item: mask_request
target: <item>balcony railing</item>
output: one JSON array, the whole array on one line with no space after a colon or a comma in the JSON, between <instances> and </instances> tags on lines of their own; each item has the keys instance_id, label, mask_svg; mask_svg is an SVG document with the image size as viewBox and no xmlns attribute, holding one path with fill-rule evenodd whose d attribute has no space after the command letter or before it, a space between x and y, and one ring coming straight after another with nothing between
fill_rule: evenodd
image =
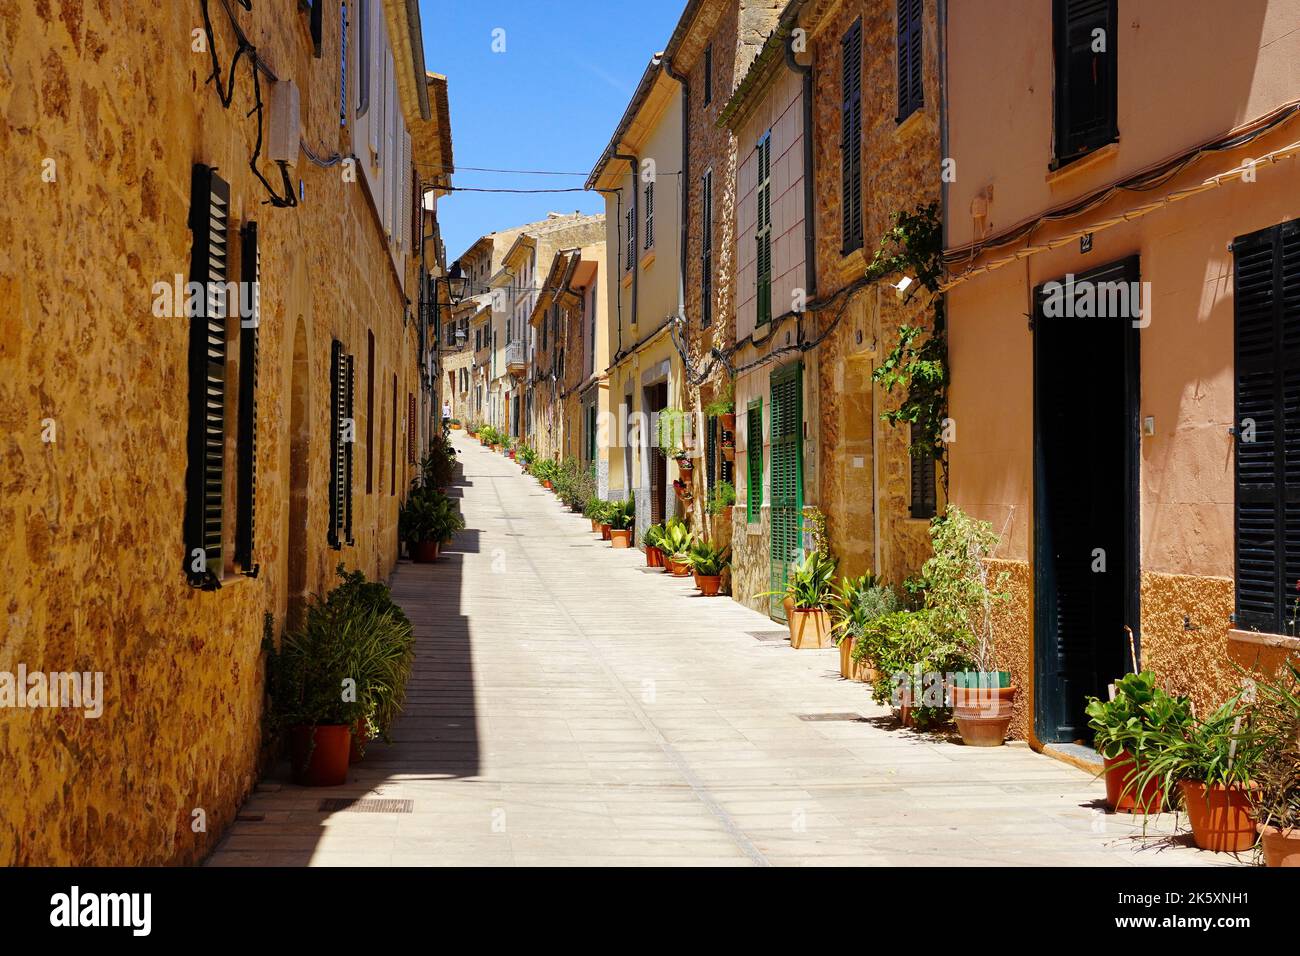
<instances>
[{"instance_id":1,"label":"balcony railing","mask_svg":"<svg viewBox=\"0 0 1300 956\"><path fill-rule=\"evenodd\" d=\"M510 373L522 373L526 367L525 352L523 342L518 341L507 344L505 352L505 361L507 369Z\"/></svg>"}]
</instances>

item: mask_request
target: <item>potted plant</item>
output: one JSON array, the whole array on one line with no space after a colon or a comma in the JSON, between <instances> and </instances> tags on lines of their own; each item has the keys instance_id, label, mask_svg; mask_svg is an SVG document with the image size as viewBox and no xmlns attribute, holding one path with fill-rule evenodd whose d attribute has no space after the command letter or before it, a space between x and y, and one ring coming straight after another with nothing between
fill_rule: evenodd
<instances>
[{"instance_id":1,"label":"potted plant","mask_svg":"<svg viewBox=\"0 0 1300 956\"><path fill-rule=\"evenodd\" d=\"M964 743L970 746L1002 746L1013 715L1017 689L1011 684L1009 672L999 667L992 631L993 605L1010 597L1004 591L1007 572L1000 572L990 584L987 562L999 540L990 523L973 519L953 505L931 520L930 533L933 556L922 567L925 606L934 612L934 625L948 638L967 647L973 669L955 672L949 689L955 721Z\"/></svg>"},{"instance_id":2,"label":"potted plant","mask_svg":"<svg viewBox=\"0 0 1300 956\"><path fill-rule=\"evenodd\" d=\"M688 562L693 573L696 586L704 597L719 595L722 573L730 564L731 546L718 547L714 542L702 541L695 544L688 553Z\"/></svg>"},{"instance_id":3,"label":"potted plant","mask_svg":"<svg viewBox=\"0 0 1300 956\"><path fill-rule=\"evenodd\" d=\"M687 559L694 537L685 523L680 518L674 517L666 521L660 547L663 552L665 570L672 575L682 577L690 573L689 565Z\"/></svg>"},{"instance_id":4,"label":"potted plant","mask_svg":"<svg viewBox=\"0 0 1300 956\"><path fill-rule=\"evenodd\" d=\"M1165 794L1158 779L1150 779L1140 794L1132 785L1143 766L1149 738L1187 724L1191 719L1191 703L1188 698L1171 696L1156 685L1154 673L1145 671L1137 674L1127 674L1114 683L1114 697L1106 702L1096 698L1088 698L1086 710L1094 737L1094 745L1103 759L1108 805L1117 812L1160 813L1165 804Z\"/></svg>"},{"instance_id":5,"label":"potted plant","mask_svg":"<svg viewBox=\"0 0 1300 956\"><path fill-rule=\"evenodd\" d=\"M399 510L399 535L407 544L409 553L414 561L421 563L436 561L439 555L441 546L450 541L454 534L465 527L464 520L452 499L436 489L415 485Z\"/></svg>"},{"instance_id":6,"label":"potted plant","mask_svg":"<svg viewBox=\"0 0 1300 956\"><path fill-rule=\"evenodd\" d=\"M584 512L590 521L591 525L591 531L595 533L600 531L602 514L607 503L602 499L594 495L588 499L584 508Z\"/></svg>"},{"instance_id":7,"label":"potted plant","mask_svg":"<svg viewBox=\"0 0 1300 956\"><path fill-rule=\"evenodd\" d=\"M1256 701L1250 711L1251 729L1259 745L1259 758L1253 774L1254 787L1251 791L1252 808L1260 838L1261 852L1268 867L1300 867L1300 668L1288 661L1278 681L1258 682Z\"/></svg>"},{"instance_id":8,"label":"potted plant","mask_svg":"<svg viewBox=\"0 0 1300 956\"><path fill-rule=\"evenodd\" d=\"M1252 848L1258 835L1252 813L1252 775L1259 759L1261 743L1246 723L1247 709L1239 692L1204 719L1194 717L1187 722L1151 730L1147 735L1142 764L1127 786L1134 792L1143 795L1154 780L1173 801L1186 809L1195 843L1199 848L1219 852L1240 852Z\"/></svg>"},{"instance_id":9,"label":"potted plant","mask_svg":"<svg viewBox=\"0 0 1300 956\"><path fill-rule=\"evenodd\" d=\"M734 434L735 424L734 380L728 380L722 392L717 399L705 406L704 410L705 416L716 416L724 432Z\"/></svg>"},{"instance_id":10,"label":"potted plant","mask_svg":"<svg viewBox=\"0 0 1300 956\"><path fill-rule=\"evenodd\" d=\"M660 568L664 567L664 554L660 547L663 538L664 528L662 524L653 524L643 533L643 544L645 548L646 561L647 567Z\"/></svg>"},{"instance_id":11,"label":"potted plant","mask_svg":"<svg viewBox=\"0 0 1300 956\"><path fill-rule=\"evenodd\" d=\"M840 649L840 668L843 679L866 680L871 669L870 662L854 656L854 650L866 626L878 617L897 610L897 600L892 589L880 583L874 574L869 573L860 576L843 578L833 599L831 609L833 621L832 638Z\"/></svg>"},{"instance_id":12,"label":"potted plant","mask_svg":"<svg viewBox=\"0 0 1300 956\"><path fill-rule=\"evenodd\" d=\"M708 501L708 513L716 517L722 517L725 521L730 522L733 507L736 499L736 494L734 486L730 481L720 480L713 485Z\"/></svg>"},{"instance_id":13,"label":"potted plant","mask_svg":"<svg viewBox=\"0 0 1300 956\"><path fill-rule=\"evenodd\" d=\"M810 551L790 570L785 589L765 593L770 595L783 594L787 597L787 623L792 647L796 649L821 648L831 646L832 619L829 612L834 600L834 579L836 564L834 560L818 551Z\"/></svg>"},{"instance_id":14,"label":"potted plant","mask_svg":"<svg viewBox=\"0 0 1300 956\"><path fill-rule=\"evenodd\" d=\"M630 498L622 501L614 502L607 513L607 517L610 530L609 535L613 548L620 549L630 548L635 524L635 502Z\"/></svg>"},{"instance_id":15,"label":"potted plant","mask_svg":"<svg viewBox=\"0 0 1300 956\"><path fill-rule=\"evenodd\" d=\"M351 752L353 727L366 715L366 704L356 692L351 649L375 623L376 610L361 612L337 607L313 613L310 607L302 625L284 635L277 650L269 632L264 635L263 644L267 657L268 724L274 733L288 735L293 782L307 786L337 786L346 783Z\"/></svg>"}]
</instances>

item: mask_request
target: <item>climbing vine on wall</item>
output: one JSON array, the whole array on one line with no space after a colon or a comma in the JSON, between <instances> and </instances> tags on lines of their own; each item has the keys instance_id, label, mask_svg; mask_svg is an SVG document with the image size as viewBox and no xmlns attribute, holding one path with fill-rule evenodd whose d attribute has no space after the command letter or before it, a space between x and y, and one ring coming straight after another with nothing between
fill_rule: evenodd
<instances>
[{"instance_id":1,"label":"climbing vine on wall","mask_svg":"<svg viewBox=\"0 0 1300 956\"><path fill-rule=\"evenodd\" d=\"M948 478L945 437L948 377L943 299L938 290L942 275L942 232L937 203L895 213L892 227L886 231L866 273L871 282L898 272L916 279L903 298L908 302L923 291L929 296L930 323L899 326L899 341L873 372L873 380L892 395L898 389L902 396L899 406L882 412L881 419L893 427L906 424L912 427L911 455L920 455L929 449L938 465L946 497Z\"/></svg>"}]
</instances>

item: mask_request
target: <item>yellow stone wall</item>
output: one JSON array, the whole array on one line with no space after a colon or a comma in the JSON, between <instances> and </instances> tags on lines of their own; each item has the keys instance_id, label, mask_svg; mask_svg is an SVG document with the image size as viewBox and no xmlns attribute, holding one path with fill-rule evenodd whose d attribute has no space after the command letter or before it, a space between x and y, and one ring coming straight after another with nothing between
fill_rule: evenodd
<instances>
[{"instance_id":1,"label":"yellow stone wall","mask_svg":"<svg viewBox=\"0 0 1300 956\"><path fill-rule=\"evenodd\" d=\"M292 175L306 197L297 209L272 209L248 167L255 134L249 75L241 66L232 107L224 111L208 78L210 60L190 47L202 20L198 2L3 2L0 9L0 324L0 560L7 577L0 669L103 671L104 713L94 720L68 710L0 709L0 864L150 864L195 862L213 845L256 779L260 756L262 615L286 618L292 565L301 561L300 586L310 592L328 587L339 560L382 578L395 564L397 503L408 481L406 430L407 394L417 392L414 322L403 323L405 299L364 185L300 160ZM256 579L236 576L217 592L192 591L182 573L187 421L187 321L151 315L152 284L190 273L190 175L195 161L215 166L230 183L232 232L251 218L259 223L262 262L257 467ZM321 155L351 150L338 122L338 23L327 16L324 59L312 58L306 19L293 7L237 13L267 61L300 84L304 137ZM339 338L357 357L355 547L326 548L330 338ZM290 478L306 494L305 528L289 528ZM220 55L228 63L233 39L220 5L212 4ZM291 455L295 353L299 360L302 429ZM367 406L367 331L375 334L375 402ZM373 416L372 492L367 493L368 425ZM191 829L194 809L206 811L206 833ZM56 442L42 442L42 419L56 424ZM41 181L45 158L54 160L55 182ZM398 417L391 414L396 375Z\"/></svg>"}]
</instances>

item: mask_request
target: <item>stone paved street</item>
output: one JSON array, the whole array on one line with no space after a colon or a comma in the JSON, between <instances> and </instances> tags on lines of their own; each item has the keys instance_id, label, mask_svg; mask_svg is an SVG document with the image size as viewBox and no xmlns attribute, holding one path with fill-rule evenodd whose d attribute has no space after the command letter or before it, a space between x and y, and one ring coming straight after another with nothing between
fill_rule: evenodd
<instances>
[{"instance_id":1,"label":"stone paved street","mask_svg":"<svg viewBox=\"0 0 1300 956\"><path fill-rule=\"evenodd\" d=\"M456 434L465 469L462 504L469 527L437 565L400 565L393 590L415 622L418 654L407 705L391 746L376 743L344 787L311 791L272 779L259 786L209 863L213 865L538 865L542 864L689 865L912 865L1047 864L1099 866L1233 864L1234 857L1197 852L1187 836L1169 837L1173 817L1152 823L1143 838L1139 820L1098 813L1105 788L1086 773L1020 746L981 750L899 729L860 685L839 679L837 651L795 651L770 636L782 627L726 598L701 598L687 581L644 570L640 551L613 551L513 463ZM410 800L411 813L319 812L321 799L363 797Z\"/></svg>"}]
</instances>

